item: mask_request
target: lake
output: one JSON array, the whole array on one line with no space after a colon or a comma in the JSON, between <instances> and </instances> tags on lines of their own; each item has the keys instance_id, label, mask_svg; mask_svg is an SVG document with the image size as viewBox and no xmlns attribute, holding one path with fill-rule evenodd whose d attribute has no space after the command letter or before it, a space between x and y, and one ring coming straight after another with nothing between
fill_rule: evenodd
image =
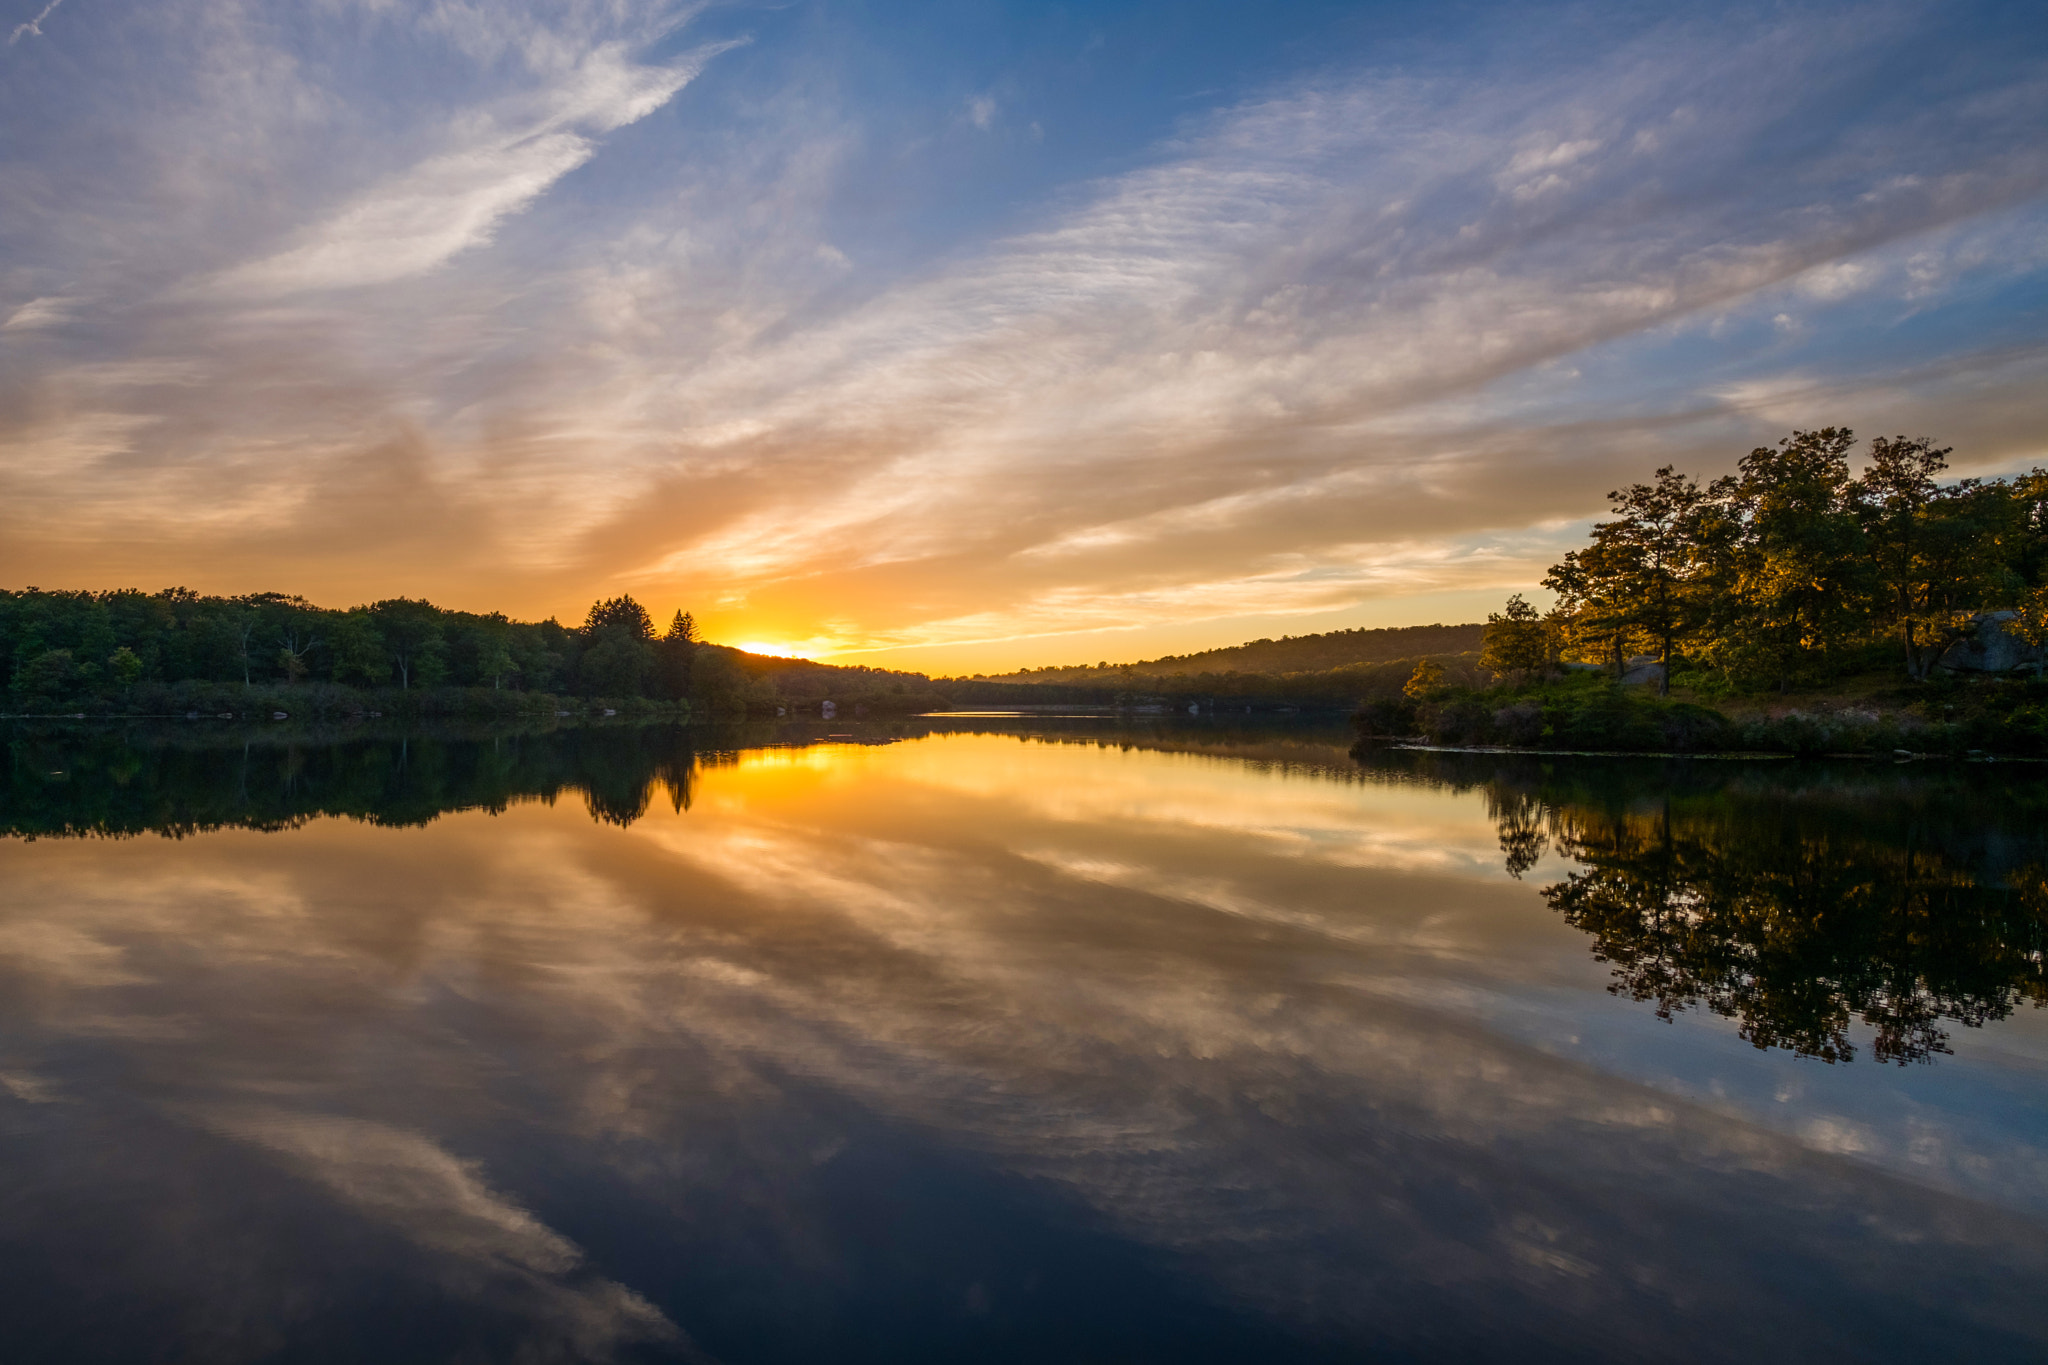
<instances>
[{"instance_id":1,"label":"lake","mask_svg":"<svg viewBox=\"0 0 2048 1365\"><path fill-rule=\"evenodd\" d=\"M982 717L718 730L607 725L532 732L298 733L229 724L11 729L0 817L0 1325L11 1361L847 1361L2044 1360L2048 1345L2048 769L2017 765L1614 760L1380 751L1352 758L1343 728L1297 723Z\"/></svg>"}]
</instances>

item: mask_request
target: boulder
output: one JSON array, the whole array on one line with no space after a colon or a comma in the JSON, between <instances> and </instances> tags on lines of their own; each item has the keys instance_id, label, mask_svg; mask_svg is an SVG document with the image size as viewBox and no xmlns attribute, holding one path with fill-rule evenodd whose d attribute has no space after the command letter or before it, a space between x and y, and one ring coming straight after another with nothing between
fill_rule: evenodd
<instances>
[{"instance_id":1,"label":"boulder","mask_svg":"<svg viewBox=\"0 0 2048 1365\"><path fill-rule=\"evenodd\" d=\"M2022 641L2006 627L2017 615L2010 610L1979 613L1971 619L1971 633L1945 650L1937 662L1937 667L1955 673L2001 674L2021 670L2034 671L2042 666L2043 651Z\"/></svg>"},{"instance_id":2,"label":"boulder","mask_svg":"<svg viewBox=\"0 0 2048 1365\"><path fill-rule=\"evenodd\" d=\"M1620 681L1623 686L1654 686L1660 683L1663 673L1663 666L1656 656L1645 655L1631 658L1626 661Z\"/></svg>"}]
</instances>

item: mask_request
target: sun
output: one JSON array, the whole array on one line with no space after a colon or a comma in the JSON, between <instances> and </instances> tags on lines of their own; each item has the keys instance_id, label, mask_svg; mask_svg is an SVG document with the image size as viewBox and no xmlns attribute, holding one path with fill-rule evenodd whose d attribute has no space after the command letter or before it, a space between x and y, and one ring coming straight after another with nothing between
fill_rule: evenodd
<instances>
[{"instance_id":1,"label":"sun","mask_svg":"<svg viewBox=\"0 0 2048 1365\"><path fill-rule=\"evenodd\" d=\"M756 641L738 643L735 648L751 654L789 658L800 657L800 651L792 646L777 643Z\"/></svg>"}]
</instances>

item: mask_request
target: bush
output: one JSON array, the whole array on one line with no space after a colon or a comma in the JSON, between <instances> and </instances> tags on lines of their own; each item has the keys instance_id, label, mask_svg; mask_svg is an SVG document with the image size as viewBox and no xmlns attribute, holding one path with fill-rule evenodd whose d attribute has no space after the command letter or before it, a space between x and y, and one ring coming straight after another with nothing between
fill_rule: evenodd
<instances>
[{"instance_id":1,"label":"bush","mask_svg":"<svg viewBox=\"0 0 2048 1365\"><path fill-rule=\"evenodd\" d=\"M1624 689L1599 676L1582 674L1544 684L1479 691L1448 690L1416 709L1415 728L1431 742L1446 745L1632 751L1711 751L1728 747L1733 730L1726 718L1711 709L1689 703L1664 702L1638 689ZM1397 733L1386 726L1389 711L1385 703L1368 703L1355 718L1363 735Z\"/></svg>"}]
</instances>

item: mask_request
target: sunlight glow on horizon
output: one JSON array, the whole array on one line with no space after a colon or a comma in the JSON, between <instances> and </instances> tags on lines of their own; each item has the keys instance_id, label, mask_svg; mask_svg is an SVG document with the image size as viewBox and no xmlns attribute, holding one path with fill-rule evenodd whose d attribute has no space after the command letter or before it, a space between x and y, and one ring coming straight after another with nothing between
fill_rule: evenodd
<instances>
[{"instance_id":1,"label":"sunlight glow on horizon","mask_svg":"<svg viewBox=\"0 0 2048 1365\"><path fill-rule=\"evenodd\" d=\"M1025 0L756 8L507 0L488 6L293 5L289 24L228 0L101 0L53 9L0 54L0 125L12 135L0 206L0 587L286 592L335 606L405 596L468 611L569 622L617 592L694 611L705 638L760 654L955 675L1151 658L1332 629L1475 621L1537 583L1619 488L1666 464L1709 478L1798 426L1928 434L1955 448L1955 477L2048 463L2048 146L2048 27L1991 0L1796 0L1767 7L1548 6L1135 0L1074 15Z\"/></svg>"}]
</instances>

